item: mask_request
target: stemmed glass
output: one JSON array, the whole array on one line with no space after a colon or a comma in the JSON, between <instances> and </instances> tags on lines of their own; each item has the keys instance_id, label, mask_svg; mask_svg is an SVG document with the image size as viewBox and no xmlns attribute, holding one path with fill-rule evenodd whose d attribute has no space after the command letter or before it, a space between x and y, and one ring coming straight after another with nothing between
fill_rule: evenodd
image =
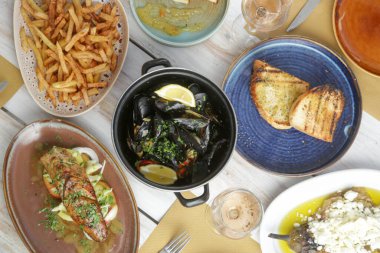
<instances>
[{"instance_id":1,"label":"stemmed glass","mask_svg":"<svg viewBox=\"0 0 380 253\"><path fill-rule=\"evenodd\" d=\"M282 26L286 22L291 4L293 0L242 0L241 8L242 14L237 17L233 22L231 29L233 34L228 36L231 43L227 43L236 49L246 48L247 47L255 44L261 40L267 38L269 32L276 30Z\"/></svg>"},{"instance_id":2,"label":"stemmed glass","mask_svg":"<svg viewBox=\"0 0 380 253\"><path fill-rule=\"evenodd\" d=\"M263 213L263 208L259 199L251 192L247 190L238 188L233 188L225 191L218 195L213 201L210 208L206 208L206 218L213 230L218 234L234 239L240 239L250 234L252 230L256 228L260 224Z\"/></svg>"}]
</instances>

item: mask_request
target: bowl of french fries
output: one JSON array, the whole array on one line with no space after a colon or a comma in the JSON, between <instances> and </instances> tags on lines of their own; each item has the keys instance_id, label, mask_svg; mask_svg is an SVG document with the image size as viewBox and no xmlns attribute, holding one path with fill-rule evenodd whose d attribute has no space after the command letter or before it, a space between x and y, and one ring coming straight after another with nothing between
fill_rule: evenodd
<instances>
[{"instance_id":1,"label":"bowl of french fries","mask_svg":"<svg viewBox=\"0 0 380 253\"><path fill-rule=\"evenodd\" d=\"M86 112L98 104L107 94L114 84L122 68L127 53L129 37L127 19L122 4L117 0L16 0L14 10L14 34L16 53L21 73L28 91L39 106L50 114L61 117L74 117Z\"/></svg>"}]
</instances>

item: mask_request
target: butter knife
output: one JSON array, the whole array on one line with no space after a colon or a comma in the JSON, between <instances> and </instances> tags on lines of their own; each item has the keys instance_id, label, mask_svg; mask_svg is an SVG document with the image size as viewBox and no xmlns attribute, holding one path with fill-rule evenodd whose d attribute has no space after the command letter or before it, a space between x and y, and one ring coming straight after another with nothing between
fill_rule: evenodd
<instances>
[{"instance_id":1,"label":"butter knife","mask_svg":"<svg viewBox=\"0 0 380 253\"><path fill-rule=\"evenodd\" d=\"M4 82L0 82L0 92L1 92L5 89L8 84L8 82L6 81L2 81Z\"/></svg>"},{"instance_id":2,"label":"butter knife","mask_svg":"<svg viewBox=\"0 0 380 253\"><path fill-rule=\"evenodd\" d=\"M303 7L296 17L287 29L287 32L290 32L304 22L307 18L320 2L320 0L308 0L308 1Z\"/></svg>"}]
</instances>

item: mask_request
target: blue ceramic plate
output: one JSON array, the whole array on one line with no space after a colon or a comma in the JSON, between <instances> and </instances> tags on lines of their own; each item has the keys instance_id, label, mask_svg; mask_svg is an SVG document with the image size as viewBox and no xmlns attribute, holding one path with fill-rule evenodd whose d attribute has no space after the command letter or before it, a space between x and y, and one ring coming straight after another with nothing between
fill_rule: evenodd
<instances>
[{"instance_id":1,"label":"blue ceramic plate","mask_svg":"<svg viewBox=\"0 0 380 253\"><path fill-rule=\"evenodd\" d=\"M163 0L159 1L151 0L130 0L131 7L133 15L137 22L144 32L157 41L170 46L181 47L191 46L205 41L213 35L221 25L226 15L229 4L229 0L218 0L217 5L206 0L191 0L188 5L175 2L172 0ZM200 14L195 16L190 22L204 24L204 28L196 32L183 32L179 35L175 36L171 36L142 22L136 11L137 8L142 7L149 3L156 3L158 2L170 8L191 8L200 10ZM178 23L174 20L172 20L173 23Z\"/></svg>"},{"instance_id":2,"label":"blue ceramic plate","mask_svg":"<svg viewBox=\"0 0 380 253\"><path fill-rule=\"evenodd\" d=\"M236 112L238 123L238 131L237 150L246 160L259 167L272 172L288 175L297 175L312 174L325 168L339 159L349 148L356 136L361 120L361 97L356 78L349 68L335 53L323 46L308 39L296 37L284 37L267 40L257 45L253 48L245 52L235 61L225 77L224 90L231 101ZM343 91L345 98L345 107L336 129L333 142L329 143L316 139L294 129L284 130L278 130L270 126L259 114L250 96L250 84L253 62L256 58L262 60L310 83L312 87L324 84L329 84Z\"/></svg>"}]
</instances>

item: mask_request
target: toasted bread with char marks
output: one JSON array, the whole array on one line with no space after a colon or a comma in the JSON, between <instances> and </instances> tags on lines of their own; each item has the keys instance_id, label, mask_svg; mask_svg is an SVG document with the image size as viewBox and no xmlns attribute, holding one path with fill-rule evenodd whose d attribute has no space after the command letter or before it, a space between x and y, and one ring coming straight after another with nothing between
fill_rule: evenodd
<instances>
[{"instance_id":1,"label":"toasted bread with char marks","mask_svg":"<svg viewBox=\"0 0 380 253\"><path fill-rule=\"evenodd\" d=\"M337 124L343 112L345 103L343 92L328 85L323 85L314 88L299 97L294 104L290 113L290 122L291 126L300 131L311 136L327 142L332 142Z\"/></svg>"},{"instance_id":2,"label":"toasted bread with char marks","mask_svg":"<svg viewBox=\"0 0 380 253\"><path fill-rule=\"evenodd\" d=\"M310 84L292 75L270 65L260 60L254 60L253 73L250 89L251 96L261 116L272 126L277 129L287 129L291 128L289 121L289 112L294 102L299 96L308 91Z\"/></svg>"}]
</instances>

